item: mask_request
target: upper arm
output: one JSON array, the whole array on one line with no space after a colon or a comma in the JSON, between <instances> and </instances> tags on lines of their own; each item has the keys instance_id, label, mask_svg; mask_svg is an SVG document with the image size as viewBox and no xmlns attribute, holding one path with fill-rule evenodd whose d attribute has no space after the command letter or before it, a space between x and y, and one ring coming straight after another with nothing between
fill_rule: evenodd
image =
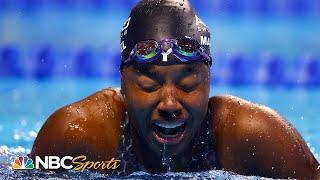
<instances>
[{"instance_id":1,"label":"upper arm","mask_svg":"<svg viewBox=\"0 0 320 180\"><path fill-rule=\"evenodd\" d=\"M64 107L52 114L48 119L39 132L32 149L31 156L44 156L48 155L63 156L70 155L72 156L85 155L90 159L109 159L115 156L116 150L119 144L120 134L120 125L124 117L124 104L120 94L113 90L105 90L94 94L80 101Z\"/></svg>"},{"instance_id":2,"label":"upper arm","mask_svg":"<svg viewBox=\"0 0 320 180\"><path fill-rule=\"evenodd\" d=\"M221 97L216 99L214 105L218 104L214 110L216 123L214 127L217 140L216 144L220 163L224 168L237 172L241 174L267 176L265 177L284 178L290 177L297 178L315 178L317 172L318 163L304 141L296 130L284 119L277 113L269 108L261 106L237 98Z\"/></svg>"}]
</instances>

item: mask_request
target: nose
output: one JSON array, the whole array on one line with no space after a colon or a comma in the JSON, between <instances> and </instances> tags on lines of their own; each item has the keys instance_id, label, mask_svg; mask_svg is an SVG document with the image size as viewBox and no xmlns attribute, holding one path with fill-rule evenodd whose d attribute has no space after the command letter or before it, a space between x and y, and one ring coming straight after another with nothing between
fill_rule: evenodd
<instances>
[{"instance_id":1,"label":"nose","mask_svg":"<svg viewBox=\"0 0 320 180\"><path fill-rule=\"evenodd\" d=\"M167 88L163 94L162 92L162 99L158 106L158 112L160 117L167 119L176 119L180 117L182 113L182 106L180 102L176 99L175 95L176 93L172 90L168 89Z\"/></svg>"}]
</instances>

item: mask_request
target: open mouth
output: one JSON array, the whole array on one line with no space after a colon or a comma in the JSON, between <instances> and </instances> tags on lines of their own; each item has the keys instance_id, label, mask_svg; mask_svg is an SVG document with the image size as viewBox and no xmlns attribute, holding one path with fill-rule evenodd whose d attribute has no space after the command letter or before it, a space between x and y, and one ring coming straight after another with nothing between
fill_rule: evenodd
<instances>
[{"instance_id":1,"label":"open mouth","mask_svg":"<svg viewBox=\"0 0 320 180\"><path fill-rule=\"evenodd\" d=\"M186 121L183 121L179 120L181 121L165 122L161 121L157 121L152 123L152 128L153 132L152 133L156 140L161 143L166 144L175 144L181 141L184 136L184 134L186 126Z\"/></svg>"}]
</instances>

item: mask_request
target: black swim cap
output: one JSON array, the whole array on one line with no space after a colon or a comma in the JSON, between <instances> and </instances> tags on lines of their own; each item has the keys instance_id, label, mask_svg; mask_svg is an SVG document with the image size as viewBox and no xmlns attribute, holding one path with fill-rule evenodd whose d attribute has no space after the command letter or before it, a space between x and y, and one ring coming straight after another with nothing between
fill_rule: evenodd
<instances>
[{"instance_id":1,"label":"black swim cap","mask_svg":"<svg viewBox=\"0 0 320 180\"><path fill-rule=\"evenodd\" d=\"M175 39L179 37L189 36L198 41L208 54L210 55L210 33L207 27L196 14L189 1L187 0L142 0L133 8L128 19L124 25L121 34L121 42L122 56L121 54L122 64L127 59L134 46L140 41L148 39L154 39L158 41L165 39Z\"/></svg>"}]
</instances>

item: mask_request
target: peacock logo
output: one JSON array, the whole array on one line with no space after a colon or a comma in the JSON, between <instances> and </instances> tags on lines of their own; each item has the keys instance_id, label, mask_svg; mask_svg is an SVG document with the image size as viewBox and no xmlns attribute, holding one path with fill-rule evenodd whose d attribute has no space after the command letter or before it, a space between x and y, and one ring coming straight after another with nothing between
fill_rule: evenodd
<instances>
[{"instance_id":1,"label":"peacock logo","mask_svg":"<svg viewBox=\"0 0 320 180\"><path fill-rule=\"evenodd\" d=\"M19 156L21 157L17 157L12 163L12 168L18 170L30 170L34 169L34 167L33 160L27 157Z\"/></svg>"}]
</instances>

